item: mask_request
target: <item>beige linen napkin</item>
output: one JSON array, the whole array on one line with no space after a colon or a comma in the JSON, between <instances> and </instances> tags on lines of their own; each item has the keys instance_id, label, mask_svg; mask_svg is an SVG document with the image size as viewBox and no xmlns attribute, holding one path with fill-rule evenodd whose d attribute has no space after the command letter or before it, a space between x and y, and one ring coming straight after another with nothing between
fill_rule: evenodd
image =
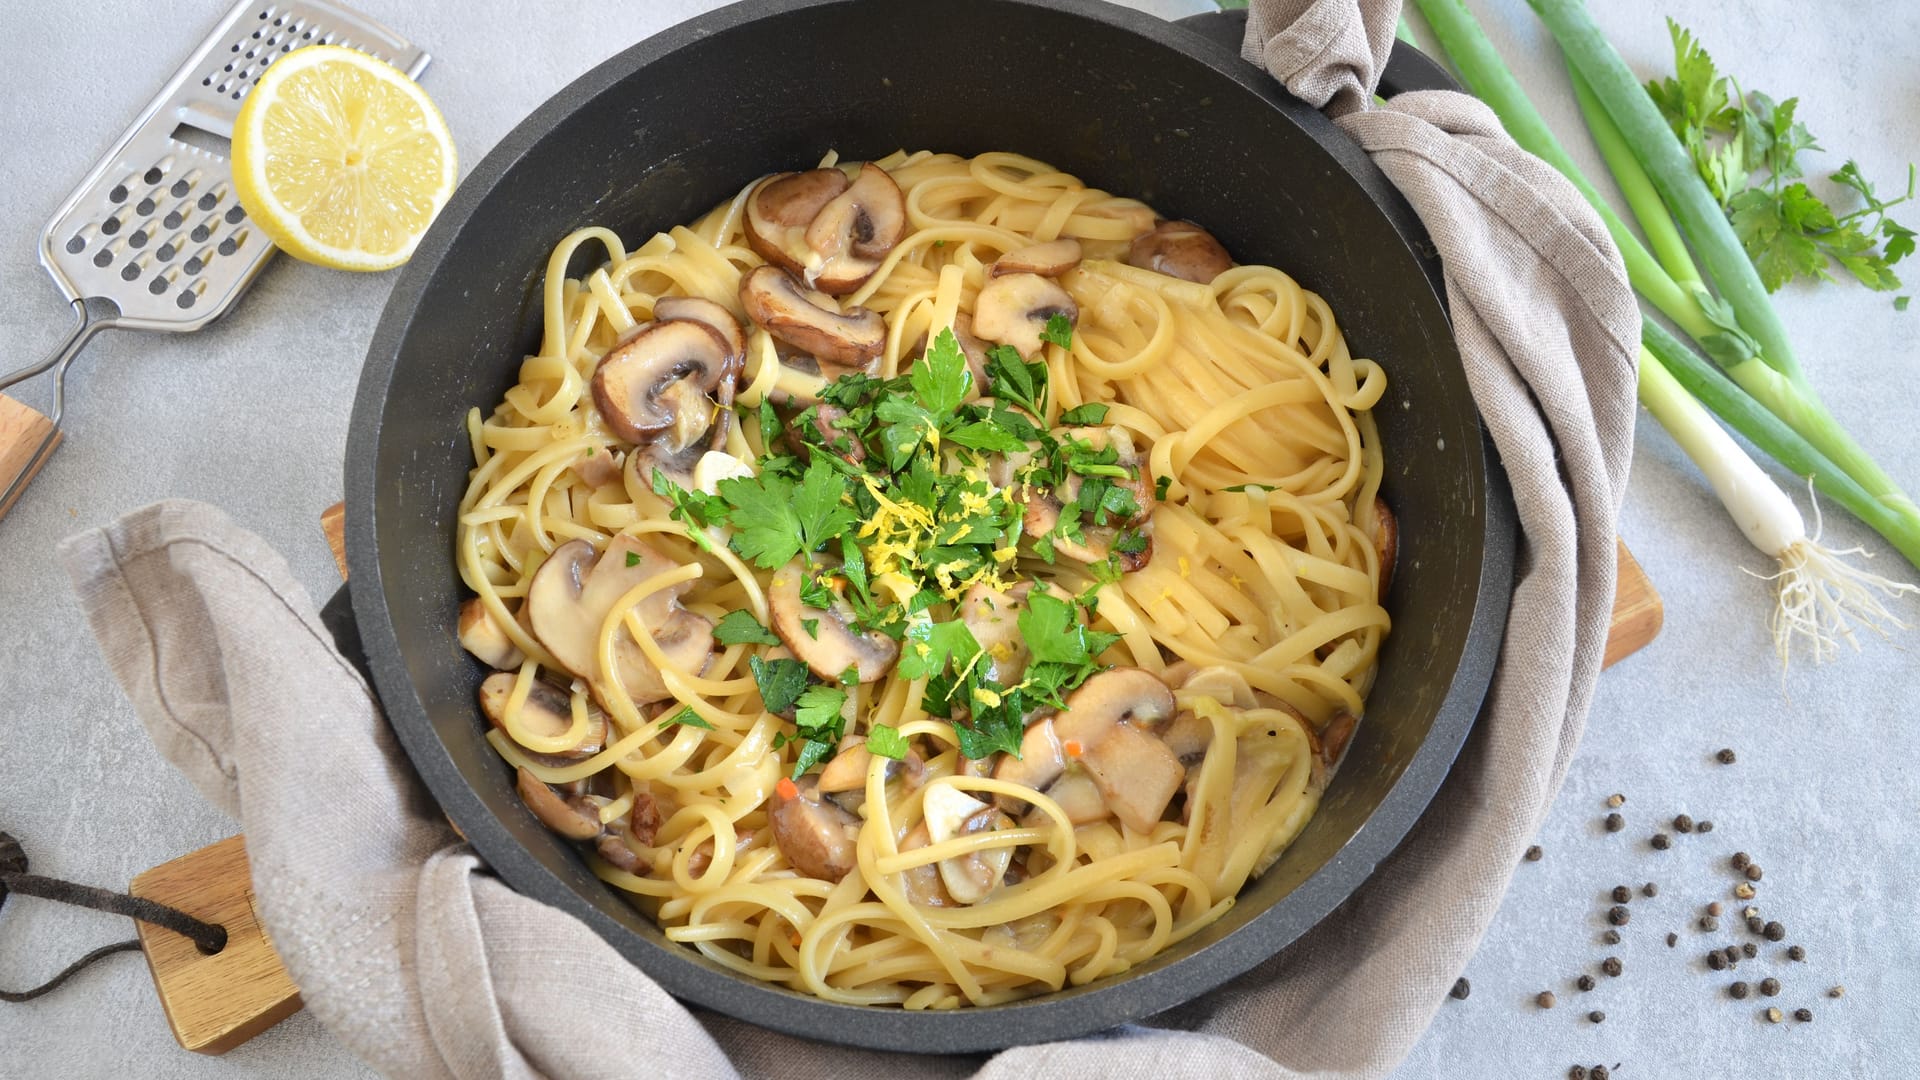
<instances>
[{"instance_id":1,"label":"beige linen napkin","mask_svg":"<svg viewBox=\"0 0 1920 1080\"><path fill-rule=\"evenodd\" d=\"M1246 50L1297 93L1332 113L1414 203L1444 258L1453 319L1471 385L1508 469L1526 538L1502 656L1483 718L1429 814L1352 900L1284 955L1219 991L1166 1015L1089 1040L1013 1049L990 1059L925 1058L854 1051L786 1037L681 1006L580 923L501 885L448 828L408 766L366 685L334 649L308 598L277 554L207 505L163 502L66 542L61 554L106 658L162 752L246 829L261 914L310 1009L363 1059L390 1076L420 1077L668 1075L692 1077L1095 1076L1382 1076L1422 1032L1495 911L1519 854L1557 790L1578 737L1602 653L1612 592L1614 524L1630 448L1638 317L1614 249L1582 198L1552 169L1516 149L1487 109L1460 94L1407 93L1382 110L1368 105L1399 6L1391 0L1254 0Z\"/></svg>"}]
</instances>

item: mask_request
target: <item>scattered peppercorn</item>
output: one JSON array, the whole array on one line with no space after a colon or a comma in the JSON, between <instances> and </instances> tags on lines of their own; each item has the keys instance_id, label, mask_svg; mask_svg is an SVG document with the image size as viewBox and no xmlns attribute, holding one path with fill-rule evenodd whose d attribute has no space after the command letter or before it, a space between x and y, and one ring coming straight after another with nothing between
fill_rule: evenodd
<instances>
[{"instance_id":1,"label":"scattered peppercorn","mask_svg":"<svg viewBox=\"0 0 1920 1080\"><path fill-rule=\"evenodd\" d=\"M1670 837L1665 833L1655 833L1651 838L1650 842L1652 847L1657 850L1666 850L1670 847L1671 843Z\"/></svg>"},{"instance_id":2,"label":"scattered peppercorn","mask_svg":"<svg viewBox=\"0 0 1920 1080\"><path fill-rule=\"evenodd\" d=\"M1702 931L1711 933L1716 932L1719 928L1719 920L1711 915L1706 915L1701 917L1698 923L1699 927Z\"/></svg>"},{"instance_id":3,"label":"scattered peppercorn","mask_svg":"<svg viewBox=\"0 0 1920 1080\"><path fill-rule=\"evenodd\" d=\"M1677 933L1669 932L1666 939L1667 947L1672 948L1677 946L1678 938Z\"/></svg>"},{"instance_id":4,"label":"scattered peppercorn","mask_svg":"<svg viewBox=\"0 0 1920 1080\"><path fill-rule=\"evenodd\" d=\"M1727 963L1725 957L1720 951L1715 950L1708 953L1706 957L1706 962L1710 969L1717 971L1725 970Z\"/></svg>"},{"instance_id":5,"label":"scattered peppercorn","mask_svg":"<svg viewBox=\"0 0 1920 1080\"><path fill-rule=\"evenodd\" d=\"M1794 1018L1800 1022L1810 1022L1813 1018L1813 1012L1808 1008L1802 1007L1796 1009L1793 1014Z\"/></svg>"},{"instance_id":6,"label":"scattered peppercorn","mask_svg":"<svg viewBox=\"0 0 1920 1080\"><path fill-rule=\"evenodd\" d=\"M1769 1022L1778 1024L1783 1020L1783 1013L1778 1007L1770 1007L1765 1011L1765 1015Z\"/></svg>"},{"instance_id":7,"label":"scattered peppercorn","mask_svg":"<svg viewBox=\"0 0 1920 1080\"><path fill-rule=\"evenodd\" d=\"M1526 861L1533 862L1537 862L1541 860L1543 856L1543 849L1538 845L1532 845L1526 851L1524 857Z\"/></svg>"},{"instance_id":8,"label":"scattered peppercorn","mask_svg":"<svg viewBox=\"0 0 1920 1080\"><path fill-rule=\"evenodd\" d=\"M1625 804L1626 799L1623 794L1616 793L1607 797L1606 804L1609 808L1618 808Z\"/></svg>"},{"instance_id":9,"label":"scattered peppercorn","mask_svg":"<svg viewBox=\"0 0 1920 1080\"><path fill-rule=\"evenodd\" d=\"M1616 904L1609 909L1607 915L1608 921L1615 926L1624 926L1630 922L1631 914L1625 906Z\"/></svg>"},{"instance_id":10,"label":"scattered peppercorn","mask_svg":"<svg viewBox=\"0 0 1920 1080\"><path fill-rule=\"evenodd\" d=\"M1549 990L1544 990L1537 995L1536 1000L1539 1007L1543 1009L1551 1009L1555 1007L1557 1000L1553 992Z\"/></svg>"},{"instance_id":11,"label":"scattered peppercorn","mask_svg":"<svg viewBox=\"0 0 1920 1080\"><path fill-rule=\"evenodd\" d=\"M1730 748L1722 748L1716 755L1718 761L1722 764L1730 765L1735 763L1736 759L1735 752Z\"/></svg>"},{"instance_id":12,"label":"scattered peppercorn","mask_svg":"<svg viewBox=\"0 0 1920 1080\"><path fill-rule=\"evenodd\" d=\"M1764 933L1765 923L1756 915L1754 916L1749 916L1746 921L1748 928L1752 933L1759 934Z\"/></svg>"},{"instance_id":13,"label":"scattered peppercorn","mask_svg":"<svg viewBox=\"0 0 1920 1080\"><path fill-rule=\"evenodd\" d=\"M1591 1080L1610 1080L1610 1074L1608 1068L1604 1065L1595 1065L1590 1073Z\"/></svg>"},{"instance_id":14,"label":"scattered peppercorn","mask_svg":"<svg viewBox=\"0 0 1920 1080\"><path fill-rule=\"evenodd\" d=\"M1743 852L1736 852L1731 858L1731 864L1733 869L1737 871L1744 871L1751 862L1751 858L1747 853Z\"/></svg>"},{"instance_id":15,"label":"scattered peppercorn","mask_svg":"<svg viewBox=\"0 0 1920 1080\"><path fill-rule=\"evenodd\" d=\"M1585 1066L1575 1064L1568 1071L1569 1080L1590 1080L1589 1071Z\"/></svg>"},{"instance_id":16,"label":"scattered peppercorn","mask_svg":"<svg viewBox=\"0 0 1920 1080\"><path fill-rule=\"evenodd\" d=\"M1737 947L1730 945L1723 950L1723 955L1731 966L1737 965L1741 955Z\"/></svg>"},{"instance_id":17,"label":"scattered peppercorn","mask_svg":"<svg viewBox=\"0 0 1920 1080\"><path fill-rule=\"evenodd\" d=\"M1799 945L1789 946L1787 953L1788 959L1794 961L1804 961L1805 957L1805 951L1803 947Z\"/></svg>"},{"instance_id":18,"label":"scattered peppercorn","mask_svg":"<svg viewBox=\"0 0 1920 1080\"><path fill-rule=\"evenodd\" d=\"M1593 1023L1598 1024L1604 1022L1606 1015L1602 1010L1593 1010L1588 1015L1588 1019Z\"/></svg>"},{"instance_id":19,"label":"scattered peppercorn","mask_svg":"<svg viewBox=\"0 0 1920 1080\"><path fill-rule=\"evenodd\" d=\"M1623 970L1623 964L1618 958L1611 956L1602 961L1602 971L1610 977L1617 977L1621 975Z\"/></svg>"},{"instance_id":20,"label":"scattered peppercorn","mask_svg":"<svg viewBox=\"0 0 1920 1080\"><path fill-rule=\"evenodd\" d=\"M1623 816L1617 813L1611 813L1606 816L1604 823L1607 832L1619 832L1624 828L1625 822Z\"/></svg>"},{"instance_id":21,"label":"scattered peppercorn","mask_svg":"<svg viewBox=\"0 0 1920 1080\"><path fill-rule=\"evenodd\" d=\"M1763 928L1763 934L1768 940L1777 942L1783 939L1786 933L1782 924L1777 921L1768 921Z\"/></svg>"},{"instance_id":22,"label":"scattered peppercorn","mask_svg":"<svg viewBox=\"0 0 1920 1080\"><path fill-rule=\"evenodd\" d=\"M1582 974L1576 981L1576 985L1582 992L1594 990L1595 981L1591 975Z\"/></svg>"},{"instance_id":23,"label":"scattered peppercorn","mask_svg":"<svg viewBox=\"0 0 1920 1080\"><path fill-rule=\"evenodd\" d=\"M1450 997L1457 1000L1463 1000L1469 997L1471 988L1468 979L1461 977L1454 984L1449 993Z\"/></svg>"},{"instance_id":24,"label":"scattered peppercorn","mask_svg":"<svg viewBox=\"0 0 1920 1080\"><path fill-rule=\"evenodd\" d=\"M1828 990L1828 996L1835 999L1843 997L1845 993L1845 988L1841 985L1837 985Z\"/></svg>"},{"instance_id":25,"label":"scattered peppercorn","mask_svg":"<svg viewBox=\"0 0 1920 1080\"><path fill-rule=\"evenodd\" d=\"M1649 881L1643 885L1641 891L1643 896L1650 898L1657 896L1658 892L1658 887L1656 883Z\"/></svg>"},{"instance_id":26,"label":"scattered peppercorn","mask_svg":"<svg viewBox=\"0 0 1920 1080\"><path fill-rule=\"evenodd\" d=\"M1760 915L1760 910L1757 906L1749 905L1742 910L1743 917L1750 919Z\"/></svg>"},{"instance_id":27,"label":"scattered peppercorn","mask_svg":"<svg viewBox=\"0 0 1920 1080\"><path fill-rule=\"evenodd\" d=\"M1713 822L1710 820L1700 820L1695 827L1695 832L1702 834L1713 831Z\"/></svg>"},{"instance_id":28,"label":"scattered peppercorn","mask_svg":"<svg viewBox=\"0 0 1920 1080\"><path fill-rule=\"evenodd\" d=\"M1763 871L1760 865L1756 863L1750 863L1745 870L1745 875L1748 880L1752 882L1757 882L1763 879Z\"/></svg>"},{"instance_id":29,"label":"scattered peppercorn","mask_svg":"<svg viewBox=\"0 0 1920 1080\"><path fill-rule=\"evenodd\" d=\"M1603 942L1610 945L1619 944L1621 940L1621 936L1617 930L1610 929L1602 935Z\"/></svg>"},{"instance_id":30,"label":"scattered peppercorn","mask_svg":"<svg viewBox=\"0 0 1920 1080\"><path fill-rule=\"evenodd\" d=\"M1736 981L1727 988L1729 993L1734 999L1743 1000L1749 996L1750 990L1749 984L1744 981Z\"/></svg>"},{"instance_id":31,"label":"scattered peppercorn","mask_svg":"<svg viewBox=\"0 0 1920 1080\"><path fill-rule=\"evenodd\" d=\"M1738 899L1751 899L1755 896L1756 891L1751 883L1743 881L1734 886L1733 893Z\"/></svg>"},{"instance_id":32,"label":"scattered peppercorn","mask_svg":"<svg viewBox=\"0 0 1920 1080\"><path fill-rule=\"evenodd\" d=\"M1777 979L1770 977L1761 981L1759 985L1759 989L1762 994L1769 997L1778 995L1780 988L1780 984Z\"/></svg>"},{"instance_id":33,"label":"scattered peppercorn","mask_svg":"<svg viewBox=\"0 0 1920 1080\"><path fill-rule=\"evenodd\" d=\"M1758 951L1758 947L1752 942L1746 942L1741 945L1742 955L1747 958L1753 958L1757 957Z\"/></svg>"},{"instance_id":34,"label":"scattered peppercorn","mask_svg":"<svg viewBox=\"0 0 1920 1080\"><path fill-rule=\"evenodd\" d=\"M1695 823L1689 815L1683 813L1676 816L1673 822L1674 829L1678 832L1684 834L1694 832Z\"/></svg>"},{"instance_id":35,"label":"scattered peppercorn","mask_svg":"<svg viewBox=\"0 0 1920 1080\"><path fill-rule=\"evenodd\" d=\"M1615 903L1624 904L1629 902L1632 898L1632 891L1627 885L1617 885L1611 891L1611 897Z\"/></svg>"}]
</instances>

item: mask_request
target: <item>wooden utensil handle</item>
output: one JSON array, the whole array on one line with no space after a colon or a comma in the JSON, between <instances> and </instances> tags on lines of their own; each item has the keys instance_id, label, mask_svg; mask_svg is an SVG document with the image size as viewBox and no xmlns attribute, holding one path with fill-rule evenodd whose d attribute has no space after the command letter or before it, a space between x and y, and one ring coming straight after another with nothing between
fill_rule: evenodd
<instances>
[{"instance_id":1,"label":"wooden utensil handle","mask_svg":"<svg viewBox=\"0 0 1920 1080\"><path fill-rule=\"evenodd\" d=\"M48 417L4 394L0 394L0 519L6 514L61 441L62 434Z\"/></svg>"}]
</instances>

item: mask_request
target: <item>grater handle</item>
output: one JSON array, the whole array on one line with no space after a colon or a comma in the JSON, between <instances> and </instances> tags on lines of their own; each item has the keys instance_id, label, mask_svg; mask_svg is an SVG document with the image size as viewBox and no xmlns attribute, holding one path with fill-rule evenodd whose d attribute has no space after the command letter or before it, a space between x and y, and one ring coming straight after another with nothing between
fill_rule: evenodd
<instances>
[{"instance_id":1,"label":"grater handle","mask_svg":"<svg viewBox=\"0 0 1920 1080\"><path fill-rule=\"evenodd\" d=\"M103 297L72 300L76 322L64 341L44 360L0 377L0 390L54 369L53 411L49 417L5 395L0 395L0 480L7 484L0 496L0 517L4 517L62 439L60 425L64 403L64 380L68 366L94 334L117 324L118 306Z\"/></svg>"}]
</instances>

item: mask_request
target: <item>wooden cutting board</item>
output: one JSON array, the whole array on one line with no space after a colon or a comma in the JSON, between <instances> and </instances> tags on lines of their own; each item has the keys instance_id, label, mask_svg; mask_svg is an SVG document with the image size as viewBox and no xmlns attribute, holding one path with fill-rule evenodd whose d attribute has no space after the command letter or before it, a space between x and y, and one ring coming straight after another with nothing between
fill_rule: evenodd
<instances>
[{"instance_id":1,"label":"wooden cutting board","mask_svg":"<svg viewBox=\"0 0 1920 1080\"><path fill-rule=\"evenodd\" d=\"M298 992L277 959L254 910L242 837L235 836L155 868L134 879L134 894L151 896L228 927L231 944L219 954L203 957L184 937L140 924L141 938L168 1021L182 1046L200 1053L220 1054L244 1042L300 1008ZM1623 542L1617 547L1618 573L1613 619L1604 661L1609 666L1651 642L1661 627L1663 612L1660 597ZM336 504L322 513L322 530L343 578L347 575L344 534L344 504Z\"/></svg>"}]
</instances>

